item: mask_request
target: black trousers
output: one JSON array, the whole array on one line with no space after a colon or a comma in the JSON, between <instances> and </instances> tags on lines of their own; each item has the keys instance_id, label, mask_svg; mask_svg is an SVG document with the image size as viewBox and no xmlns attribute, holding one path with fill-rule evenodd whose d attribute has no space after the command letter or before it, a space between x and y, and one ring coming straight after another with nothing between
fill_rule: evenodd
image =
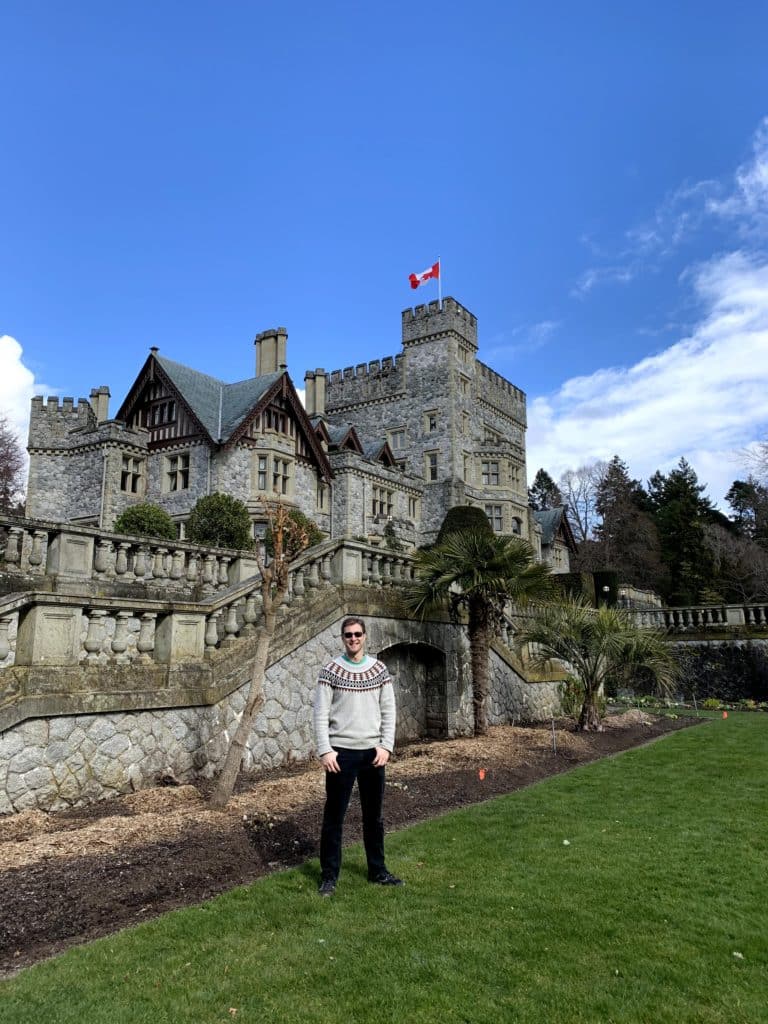
<instances>
[{"instance_id":1,"label":"black trousers","mask_svg":"<svg viewBox=\"0 0 768 1024\"><path fill-rule=\"evenodd\" d=\"M384 856L384 829L382 812L385 781L385 770L383 766L375 767L372 763L376 755L375 748L360 750L344 748L335 748L340 769L338 773L326 772L326 798L321 835L320 850L321 873L323 879L337 879L341 867L343 826L345 816L354 786L357 780L362 812L364 845L367 861L369 877L375 877L386 870Z\"/></svg>"}]
</instances>

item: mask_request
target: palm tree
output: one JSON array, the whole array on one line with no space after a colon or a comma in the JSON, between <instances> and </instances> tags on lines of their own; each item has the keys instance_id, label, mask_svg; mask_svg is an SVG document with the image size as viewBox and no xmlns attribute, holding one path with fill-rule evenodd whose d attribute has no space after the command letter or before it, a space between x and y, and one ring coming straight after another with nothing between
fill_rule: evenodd
<instances>
[{"instance_id":1,"label":"palm tree","mask_svg":"<svg viewBox=\"0 0 768 1024\"><path fill-rule=\"evenodd\" d=\"M602 731L598 699L606 681L627 682L639 671L651 676L659 691L666 692L677 674L677 664L671 647L661 631L639 629L626 610L608 606L593 608L576 598L541 607L534 618L515 633L516 646L532 645L529 649L529 660L535 667L541 667L550 659L558 659L566 664L582 689L583 701L577 728L586 731Z\"/></svg>"},{"instance_id":2,"label":"palm tree","mask_svg":"<svg viewBox=\"0 0 768 1024\"><path fill-rule=\"evenodd\" d=\"M417 553L415 561L415 579L406 596L406 604L409 610L423 618L431 612L447 606L455 620L462 609L466 611L471 660L475 735L487 733L487 701L489 689L489 650L494 627L501 620L506 602L524 603L544 598L551 593L551 576L548 566L535 562L531 546L519 537L504 537L480 529L463 529L452 533L432 548Z\"/></svg>"}]
</instances>

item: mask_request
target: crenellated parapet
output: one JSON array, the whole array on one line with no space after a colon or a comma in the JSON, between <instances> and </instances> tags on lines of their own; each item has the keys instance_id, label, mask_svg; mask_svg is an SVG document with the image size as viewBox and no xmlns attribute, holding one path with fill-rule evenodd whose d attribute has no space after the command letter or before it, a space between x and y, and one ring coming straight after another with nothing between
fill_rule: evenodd
<instances>
[{"instance_id":1,"label":"crenellated parapet","mask_svg":"<svg viewBox=\"0 0 768 1024\"><path fill-rule=\"evenodd\" d=\"M121 420L98 420L93 408L87 399L81 398L75 402L73 398L65 397L61 401L56 397L35 396L31 402L29 437L29 451L67 451L111 444L125 445L134 449L146 449L149 434L145 428L130 428Z\"/></svg>"},{"instance_id":2,"label":"crenellated parapet","mask_svg":"<svg viewBox=\"0 0 768 1024\"><path fill-rule=\"evenodd\" d=\"M404 370L404 356L399 354L344 368L331 371L327 378L326 389L326 408L330 413L336 407L382 399L390 399L403 393L405 387Z\"/></svg>"},{"instance_id":3,"label":"crenellated parapet","mask_svg":"<svg viewBox=\"0 0 768 1024\"><path fill-rule=\"evenodd\" d=\"M48 397L34 396L31 402L29 437L30 447L53 447L68 439L73 432L95 429L97 421L93 408L87 399L81 397L76 401L71 397L65 397L61 400L55 396Z\"/></svg>"},{"instance_id":4,"label":"crenellated parapet","mask_svg":"<svg viewBox=\"0 0 768 1024\"><path fill-rule=\"evenodd\" d=\"M490 405L525 426L527 422L526 403L526 394L505 378L478 360L476 364L482 401Z\"/></svg>"},{"instance_id":5,"label":"crenellated parapet","mask_svg":"<svg viewBox=\"0 0 768 1024\"><path fill-rule=\"evenodd\" d=\"M436 300L429 303L404 310L402 314L402 340L404 346L417 343L437 335L453 333L477 349L477 319L472 313L450 296L440 302Z\"/></svg>"}]
</instances>

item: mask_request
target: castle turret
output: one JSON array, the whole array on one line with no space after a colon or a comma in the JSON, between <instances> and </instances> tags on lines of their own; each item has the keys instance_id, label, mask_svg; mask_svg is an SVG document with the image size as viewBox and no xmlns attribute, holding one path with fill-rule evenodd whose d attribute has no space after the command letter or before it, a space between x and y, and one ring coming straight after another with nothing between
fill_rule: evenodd
<instances>
[{"instance_id":1,"label":"castle turret","mask_svg":"<svg viewBox=\"0 0 768 1024\"><path fill-rule=\"evenodd\" d=\"M403 347L434 339L438 336L454 333L476 350L477 346L477 318L452 297L446 297L441 304L436 300L429 303L404 310L402 314L402 337Z\"/></svg>"},{"instance_id":2,"label":"castle turret","mask_svg":"<svg viewBox=\"0 0 768 1024\"><path fill-rule=\"evenodd\" d=\"M287 339L288 335L286 327L278 327L260 332L253 341L256 349L256 361L255 376L260 376L276 372L287 365Z\"/></svg>"}]
</instances>

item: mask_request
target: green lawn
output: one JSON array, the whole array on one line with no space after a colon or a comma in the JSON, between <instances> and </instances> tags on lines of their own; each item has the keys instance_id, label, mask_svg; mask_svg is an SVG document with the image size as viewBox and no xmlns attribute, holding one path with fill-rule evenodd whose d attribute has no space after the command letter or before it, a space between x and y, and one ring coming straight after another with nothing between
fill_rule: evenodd
<instances>
[{"instance_id":1,"label":"green lawn","mask_svg":"<svg viewBox=\"0 0 768 1024\"><path fill-rule=\"evenodd\" d=\"M669 736L647 747L571 772L520 792L388 837L389 866L408 880L403 890L382 890L366 884L360 850L349 851L337 897L323 901L315 895L317 863L259 881L192 910L178 912L65 955L0 984L0 1018L4 1023L213 1024L220 1022L441 1022L543 1022L753 1024L768 1020L768 916L766 912L768 715L733 714Z\"/></svg>"}]
</instances>

